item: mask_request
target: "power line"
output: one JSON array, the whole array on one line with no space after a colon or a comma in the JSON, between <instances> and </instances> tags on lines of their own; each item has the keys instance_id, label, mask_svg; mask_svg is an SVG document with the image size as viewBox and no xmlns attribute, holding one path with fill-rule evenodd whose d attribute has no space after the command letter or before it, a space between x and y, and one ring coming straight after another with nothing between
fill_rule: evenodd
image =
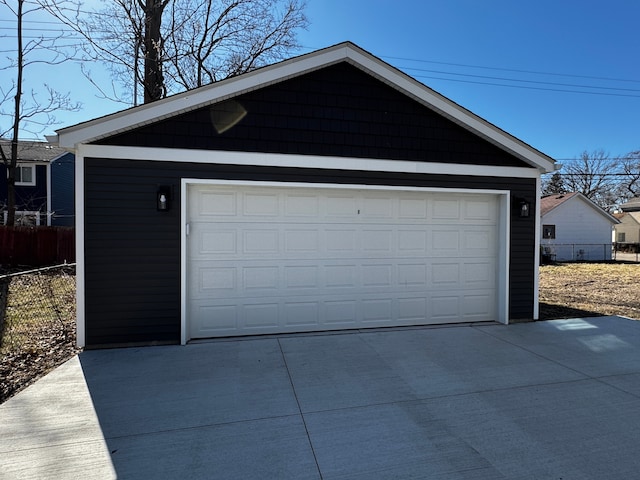
<instances>
[{"instance_id":1,"label":"power line","mask_svg":"<svg viewBox=\"0 0 640 480\"><path fill-rule=\"evenodd\" d=\"M439 80L482 85L502 87L526 89L531 90L548 91L564 93L586 94L593 95L623 97L634 98L640 98L640 95L636 95L619 93L595 92L554 88L537 87L521 85L513 85L490 82L486 82L467 80L455 79L431 76L422 76L418 75L414 78L425 78Z\"/></svg>"},{"instance_id":2,"label":"power line","mask_svg":"<svg viewBox=\"0 0 640 480\"><path fill-rule=\"evenodd\" d=\"M640 83L640 80L636 79L625 79L610 77L583 75L554 72L550 72L499 67L446 62L411 58L387 56L380 56L383 58L424 63L428 63L452 66L469 68L473 68L493 70L542 75L568 77L591 79L600 80L637 83Z\"/></svg>"},{"instance_id":3,"label":"power line","mask_svg":"<svg viewBox=\"0 0 640 480\"><path fill-rule=\"evenodd\" d=\"M449 75L454 75L466 77L477 78L492 80L506 81L537 84L569 87L613 90L636 92L640 93L640 89L625 88L617 87L609 87L590 85L575 84L552 82L519 79L513 78L489 76L473 74L450 72L436 70L422 69L418 69L410 67L399 67L402 69Z\"/></svg>"}]
</instances>

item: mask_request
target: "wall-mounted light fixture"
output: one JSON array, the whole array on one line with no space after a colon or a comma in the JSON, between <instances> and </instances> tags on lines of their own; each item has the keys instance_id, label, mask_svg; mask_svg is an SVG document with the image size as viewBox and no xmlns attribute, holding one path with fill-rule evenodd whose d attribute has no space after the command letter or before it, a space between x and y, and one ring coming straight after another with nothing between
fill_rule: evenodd
<instances>
[{"instance_id":1,"label":"wall-mounted light fixture","mask_svg":"<svg viewBox=\"0 0 640 480\"><path fill-rule=\"evenodd\" d=\"M158 187L156 194L156 205L158 211L169 211L171 207L172 194L172 190L171 186L164 185Z\"/></svg>"},{"instance_id":2,"label":"wall-mounted light fixture","mask_svg":"<svg viewBox=\"0 0 640 480\"><path fill-rule=\"evenodd\" d=\"M530 202L522 198L515 198L516 215L520 218L529 218L530 214L531 207Z\"/></svg>"}]
</instances>

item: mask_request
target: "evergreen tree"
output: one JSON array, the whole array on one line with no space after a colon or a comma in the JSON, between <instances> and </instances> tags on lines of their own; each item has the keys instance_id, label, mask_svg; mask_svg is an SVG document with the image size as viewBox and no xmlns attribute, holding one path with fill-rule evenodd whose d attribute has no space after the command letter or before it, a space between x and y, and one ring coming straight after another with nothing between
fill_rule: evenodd
<instances>
[{"instance_id":1,"label":"evergreen tree","mask_svg":"<svg viewBox=\"0 0 640 480\"><path fill-rule=\"evenodd\" d=\"M546 182L543 186L542 192L543 196L567 193L567 191L564 184L564 180L559 172L555 172Z\"/></svg>"}]
</instances>

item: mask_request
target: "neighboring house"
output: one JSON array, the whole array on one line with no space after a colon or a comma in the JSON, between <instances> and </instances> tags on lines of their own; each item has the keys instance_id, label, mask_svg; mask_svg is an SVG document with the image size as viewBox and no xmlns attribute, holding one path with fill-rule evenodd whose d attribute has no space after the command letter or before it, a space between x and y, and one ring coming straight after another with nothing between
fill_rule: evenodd
<instances>
[{"instance_id":1,"label":"neighboring house","mask_svg":"<svg viewBox=\"0 0 640 480\"><path fill-rule=\"evenodd\" d=\"M184 343L197 338L479 321L515 322L538 318L538 301L539 219L536 215L541 173L553 171L554 160L351 43L343 43L187 92L57 131L58 145L75 150L77 183L78 339L80 345Z\"/></svg>"},{"instance_id":2,"label":"neighboring house","mask_svg":"<svg viewBox=\"0 0 640 480\"><path fill-rule=\"evenodd\" d=\"M15 197L16 201L16 225L61 225L74 226L74 155L61 148L57 147L45 142L27 141L20 141L18 147L18 159L16 173ZM0 224L6 223L8 197L7 186L7 169L5 163L0 161ZM10 155L10 140L1 139L0 144L6 155Z\"/></svg>"},{"instance_id":3,"label":"neighboring house","mask_svg":"<svg viewBox=\"0 0 640 480\"><path fill-rule=\"evenodd\" d=\"M556 261L581 261L612 260L612 229L619 221L594 203L581 193L574 192L563 194L556 194L543 197L540 202L541 225L541 240L542 254Z\"/></svg>"},{"instance_id":4,"label":"neighboring house","mask_svg":"<svg viewBox=\"0 0 640 480\"><path fill-rule=\"evenodd\" d=\"M613 215L621 222L615 226L614 240L617 250L623 251L627 251L635 253L640 251L640 198L633 198L628 202L620 206L620 212Z\"/></svg>"},{"instance_id":5,"label":"neighboring house","mask_svg":"<svg viewBox=\"0 0 640 480\"><path fill-rule=\"evenodd\" d=\"M75 224L75 157L73 153L66 152L51 161L49 165L49 176L50 180L49 189L50 221L50 225L55 226L66 226L73 227Z\"/></svg>"}]
</instances>

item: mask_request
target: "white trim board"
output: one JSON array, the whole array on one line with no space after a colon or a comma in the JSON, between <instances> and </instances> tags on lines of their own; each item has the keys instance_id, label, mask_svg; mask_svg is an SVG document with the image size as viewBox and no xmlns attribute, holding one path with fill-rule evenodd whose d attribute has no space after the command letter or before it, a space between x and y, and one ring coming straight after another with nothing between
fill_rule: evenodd
<instances>
[{"instance_id":1,"label":"white trim board","mask_svg":"<svg viewBox=\"0 0 640 480\"><path fill-rule=\"evenodd\" d=\"M170 162L282 167L390 172L428 174L530 178L534 179L539 177L539 171L528 167L508 167L485 165L473 165L373 159L362 158L283 154L277 153L264 153L155 148L90 145L82 145L83 157Z\"/></svg>"},{"instance_id":2,"label":"white trim board","mask_svg":"<svg viewBox=\"0 0 640 480\"><path fill-rule=\"evenodd\" d=\"M181 291L181 344L185 345L189 340L188 335L187 286L187 242L188 228L187 224L188 214L188 187L194 185L229 185L284 188L345 189L371 190L382 191L409 191L431 193L466 193L492 195L498 196L499 204L499 217L498 236L499 240L498 255L498 298L496 299L498 311L498 321L505 324L509 324L509 256L510 252L509 241L511 202L510 190L445 188L385 186L374 185L321 183L317 184L280 182L248 181L235 181L187 178L182 178L181 183L181 245L180 249Z\"/></svg>"},{"instance_id":3,"label":"white trim board","mask_svg":"<svg viewBox=\"0 0 640 480\"><path fill-rule=\"evenodd\" d=\"M238 76L182 93L148 104L136 107L101 118L59 130L57 134L58 146L71 149L82 143L88 143L200 108L238 96L242 94L344 61L351 64L451 120L502 149L516 156L542 172L554 171L554 160L527 144L485 120L350 42L345 42L338 45L297 57Z\"/></svg>"},{"instance_id":4,"label":"white trim board","mask_svg":"<svg viewBox=\"0 0 640 480\"><path fill-rule=\"evenodd\" d=\"M75 193L76 197L75 206L76 224L75 228L76 234L76 329L77 345L83 348L86 344L86 325L85 321L86 317L85 306L85 238L84 234L85 228L84 205L85 200L84 195L84 148L80 147L76 152L75 169Z\"/></svg>"}]
</instances>

